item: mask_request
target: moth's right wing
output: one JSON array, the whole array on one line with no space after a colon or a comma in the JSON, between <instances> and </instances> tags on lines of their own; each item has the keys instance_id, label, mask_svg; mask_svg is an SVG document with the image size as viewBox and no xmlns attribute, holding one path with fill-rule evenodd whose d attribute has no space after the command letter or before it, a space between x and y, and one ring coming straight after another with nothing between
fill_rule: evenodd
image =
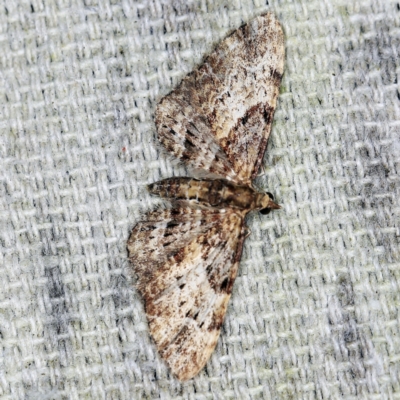
<instances>
[{"instance_id":1,"label":"moth's right wing","mask_svg":"<svg viewBox=\"0 0 400 400\"><path fill-rule=\"evenodd\" d=\"M138 278L138 288L145 301L145 307L151 333L160 353L178 379L187 380L197 374L210 357L218 339L237 272L245 236L244 216L231 210L196 210L189 208L178 208L147 214L145 222L141 222L134 228L128 242L129 257Z\"/></svg>"},{"instance_id":2,"label":"moth's right wing","mask_svg":"<svg viewBox=\"0 0 400 400\"><path fill-rule=\"evenodd\" d=\"M284 66L284 40L281 26L272 13L268 13L254 19L234 32L219 44L203 65L184 78L177 88L161 100L156 109L156 121L159 138L163 145L179 159L195 168L201 169L218 176L229 179L237 183L249 184L256 175L264 154L270 132Z\"/></svg>"}]
</instances>

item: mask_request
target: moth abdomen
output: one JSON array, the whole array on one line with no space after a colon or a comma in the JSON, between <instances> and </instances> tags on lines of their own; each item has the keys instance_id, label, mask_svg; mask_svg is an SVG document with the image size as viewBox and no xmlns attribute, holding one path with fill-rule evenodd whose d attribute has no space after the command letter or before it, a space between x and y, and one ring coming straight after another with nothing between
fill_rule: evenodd
<instances>
[{"instance_id":1,"label":"moth abdomen","mask_svg":"<svg viewBox=\"0 0 400 400\"><path fill-rule=\"evenodd\" d=\"M169 178L156 182L152 184L148 185L148 189L151 194L157 195L161 197L175 199L189 199L193 191L192 189L193 183L192 185L191 181L195 181L194 179L185 177L178 177L174 178Z\"/></svg>"},{"instance_id":2,"label":"moth abdomen","mask_svg":"<svg viewBox=\"0 0 400 400\"><path fill-rule=\"evenodd\" d=\"M174 178L168 178L154 183L148 186L150 193L166 198L169 198L173 200L180 200L193 201L212 206L217 206L222 200L222 193L224 186L222 180L200 180L184 177L178 177Z\"/></svg>"}]
</instances>

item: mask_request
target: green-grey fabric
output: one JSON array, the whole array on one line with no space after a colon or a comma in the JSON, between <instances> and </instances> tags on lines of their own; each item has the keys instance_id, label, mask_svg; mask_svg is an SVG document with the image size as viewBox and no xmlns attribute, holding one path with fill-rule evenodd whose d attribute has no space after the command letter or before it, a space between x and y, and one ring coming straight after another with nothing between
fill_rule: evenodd
<instances>
[{"instance_id":1,"label":"green-grey fabric","mask_svg":"<svg viewBox=\"0 0 400 400\"><path fill-rule=\"evenodd\" d=\"M400 397L400 86L400 6L398 0L219 0L148 0L2 0L0 8L0 350L0 397L9 399L387 399ZM150 337L142 303L130 275L126 249L127 238L135 223L159 202L148 194L144 186L161 178L192 173L174 161L157 143L154 120L155 105L207 56L221 39L245 22L269 10L277 13L286 37L286 66L269 146L257 187L273 193L283 209L267 216L252 214L247 221L252 233L245 243L241 266L218 345L205 369L193 380L179 384L161 360Z\"/></svg>"}]
</instances>

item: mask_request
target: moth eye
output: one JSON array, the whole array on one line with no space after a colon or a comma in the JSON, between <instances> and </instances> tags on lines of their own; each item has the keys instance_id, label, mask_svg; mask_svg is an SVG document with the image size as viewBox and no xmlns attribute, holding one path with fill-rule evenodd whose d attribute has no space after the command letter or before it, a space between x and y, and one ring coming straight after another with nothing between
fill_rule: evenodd
<instances>
[{"instance_id":1,"label":"moth eye","mask_svg":"<svg viewBox=\"0 0 400 400\"><path fill-rule=\"evenodd\" d=\"M263 215L267 215L271 212L271 208L263 208L265 209L261 209L259 212ZM272 196L271 197L272 199Z\"/></svg>"},{"instance_id":2,"label":"moth eye","mask_svg":"<svg viewBox=\"0 0 400 400\"><path fill-rule=\"evenodd\" d=\"M271 208L265 208L258 211L263 215L267 215L271 212ZM273 200L274 200L274 196L269 192L266 192L267 195Z\"/></svg>"}]
</instances>

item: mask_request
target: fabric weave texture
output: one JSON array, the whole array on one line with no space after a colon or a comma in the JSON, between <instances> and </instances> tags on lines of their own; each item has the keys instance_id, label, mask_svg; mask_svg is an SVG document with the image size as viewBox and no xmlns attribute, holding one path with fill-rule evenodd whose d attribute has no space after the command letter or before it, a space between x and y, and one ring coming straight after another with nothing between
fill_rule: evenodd
<instances>
[{"instance_id":1,"label":"fabric weave texture","mask_svg":"<svg viewBox=\"0 0 400 400\"><path fill-rule=\"evenodd\" d=\"M396 0L218 0L147 0L2 0L0 8L0 376L0 397L10 399L392 399L400 397L400 3ZM283 209L265 216L254 213L246 221L252 232L245 245L240 269L218 345L207 366L196 378L182 384L175 379L161 360L149 335L142 301L136 289L127 259L126 242L133 226L160 201L148 195L145 185L170 176L193 176L192 172L173 161L157 142L154 115L156 103L203 61L221 39L250 19L267 11L274 11L283 26L286 43L286 65L272 131L257 188L273 193Z\"/></svg>"}]
</instances>

